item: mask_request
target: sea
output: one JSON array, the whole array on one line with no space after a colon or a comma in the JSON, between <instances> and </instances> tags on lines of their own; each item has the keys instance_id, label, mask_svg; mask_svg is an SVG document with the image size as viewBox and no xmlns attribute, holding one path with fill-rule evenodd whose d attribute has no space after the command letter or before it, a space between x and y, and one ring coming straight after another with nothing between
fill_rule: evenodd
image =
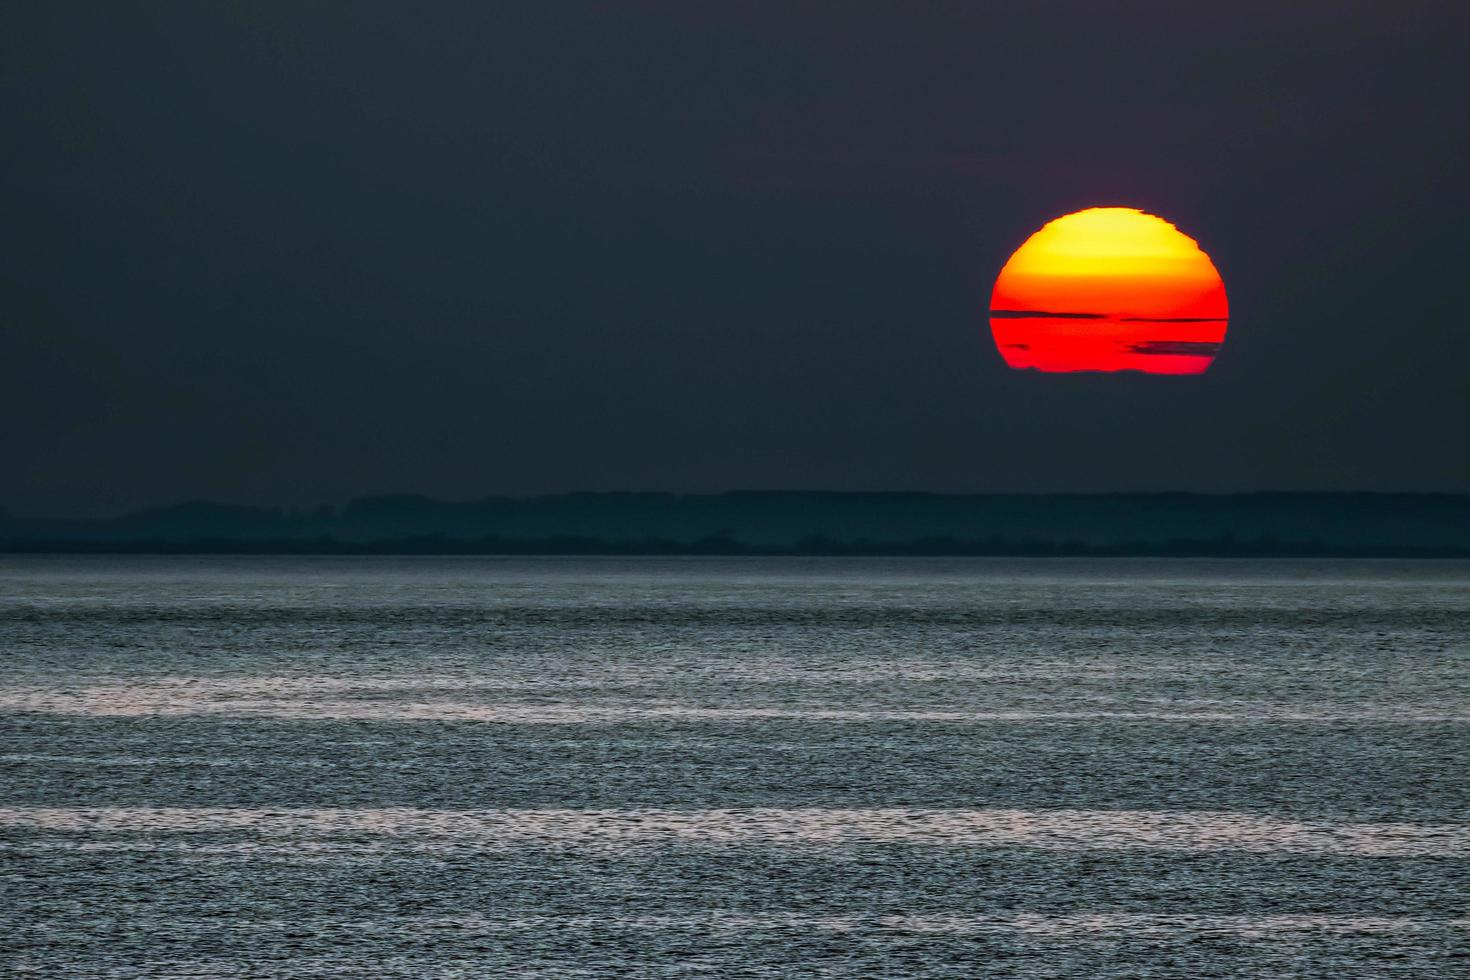
<instances>
[{"instance_id":1,"label":"sea","mask_svg":"<svg viewBox=\"0 0 1470 980\"><path fill-rule=\"evenodd\" d=\"M1470 970L1470 562L1289 560L312 557L10 557L0 566L0 974L53 978L876 977L1455 977Z\"/></svg>"}]
</instances>

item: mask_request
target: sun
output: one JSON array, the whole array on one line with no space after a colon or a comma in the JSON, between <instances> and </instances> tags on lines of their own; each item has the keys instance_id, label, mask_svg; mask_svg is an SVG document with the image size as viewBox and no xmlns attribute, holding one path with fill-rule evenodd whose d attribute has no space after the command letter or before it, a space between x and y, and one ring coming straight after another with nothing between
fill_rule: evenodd
<instances>
[{"instance_id":1,"label":"sun","mask_svg":"<svg viewBox=\"0 0 1470 980\"><path fill-rule=\"evenodd\" d=\"M1177 375L1202 373L1210 366L1224 339L1229 315L1225 287L1216 267L1196 241L1162 218L1134 208L1102 207L1079 211L1050 221L1022 244L1001 270L990 299L990 326L998 349L1010 368L1048 372L1123 371Z\"/></svg>"}]
</instances>

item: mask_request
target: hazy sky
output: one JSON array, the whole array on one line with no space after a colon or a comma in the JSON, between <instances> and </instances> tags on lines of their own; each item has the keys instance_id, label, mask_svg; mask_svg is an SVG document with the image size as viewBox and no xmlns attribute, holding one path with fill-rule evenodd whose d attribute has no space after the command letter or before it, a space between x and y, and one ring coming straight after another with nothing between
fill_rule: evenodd
<instances>
[{"instance_id":1,"label":"hazy sky","mask_svg":"<svg viewBox=\"0 0 1470 980\"><path fill-rule=\"evenodd\" d=\"M458 497L582 489L715 490L737 488L996 490L1470 489L1470 61L1464 54L1470 7L1460 2L716 2L63 3L8 3L1 17L0 505L19 513L97 513L194 497L299 504L395 490ZM1030 376L1005 369L983 315L995 275L1010 252L1050 217L1109 203L1157 211L1200 240L1226 279L1233 314L1223 353L1204 377Z\"/></svg>"}]
</instances>

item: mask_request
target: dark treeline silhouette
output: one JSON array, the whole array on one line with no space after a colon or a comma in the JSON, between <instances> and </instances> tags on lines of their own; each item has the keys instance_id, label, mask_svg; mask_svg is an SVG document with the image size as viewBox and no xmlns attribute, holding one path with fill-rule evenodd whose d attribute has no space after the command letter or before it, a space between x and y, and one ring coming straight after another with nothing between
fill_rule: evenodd
<instances>
[{"instance_id":1,"label":"dark treeline silhouette","mask_svg":"<svg viewBox=\"0 0 1470 980\"><path fill-rule=\"evenodd\" d=\"M954 495L892 493L745 492L705 495L611 493L446 502L410 495L363 498L338 507L291 510L196 502L106 519L68 520L0 517L0 553L661 555L1170 556L1355 556L1470 557L1470 495L1418 494L1242 494Z\"/></svg>"},{"instance_id":2,"label":"dark treeline silhouette","mask_svg":"<svg viewBox=\"0 0 1470 980\"><path fill-rule=\"evenodd\" d=\"M1286 542L1269 539L1237 540L1233 538L1129 542L1116 545L1090 545L1077 541L1055 542L998 538L975 540L936 538L899 542L856 541L839 543L816 535L790 548L752 546L730 539L677 542L659 538L624 542L593 538L560 536L530 539L488 537L472 540L428 538L354 542L331 539L233 539L90 541L29 539L0 540L0 552L9 554L308 555L697 556L928 557L1320 557L1470 558L1470 547L1370 546L1337 546L1318 541Z\"/></svg>"}]
</instances>

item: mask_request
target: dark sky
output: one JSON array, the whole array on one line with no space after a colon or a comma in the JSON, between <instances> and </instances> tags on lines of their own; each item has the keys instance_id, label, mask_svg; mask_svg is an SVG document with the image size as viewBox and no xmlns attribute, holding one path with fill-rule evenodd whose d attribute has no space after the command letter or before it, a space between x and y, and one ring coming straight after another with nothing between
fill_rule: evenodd
<instances>
[{"instance_id":1,"label":"dark sky","mask_svg":"<svg viewBox=\"0 0 1470 980\"><path fill-rule=\"evenodd\" d=\"M448 2L64 4L7 3L0 25L0 249L0 504L19 514L103 513L190 498L298 504L400 490L455 498L568 490L794 488L966 491L1332 489L1470 490L1470 61L1465 52L1470 6L1460 2L748 2ZM1138 206L1173 219L1212 255L1228 286L1233 316L1223 354L1203 377L1036 376L1006 371L983 316L994 277L1011 250L1048 219L1084 206Z\"/></svg>"}]
</instances>

